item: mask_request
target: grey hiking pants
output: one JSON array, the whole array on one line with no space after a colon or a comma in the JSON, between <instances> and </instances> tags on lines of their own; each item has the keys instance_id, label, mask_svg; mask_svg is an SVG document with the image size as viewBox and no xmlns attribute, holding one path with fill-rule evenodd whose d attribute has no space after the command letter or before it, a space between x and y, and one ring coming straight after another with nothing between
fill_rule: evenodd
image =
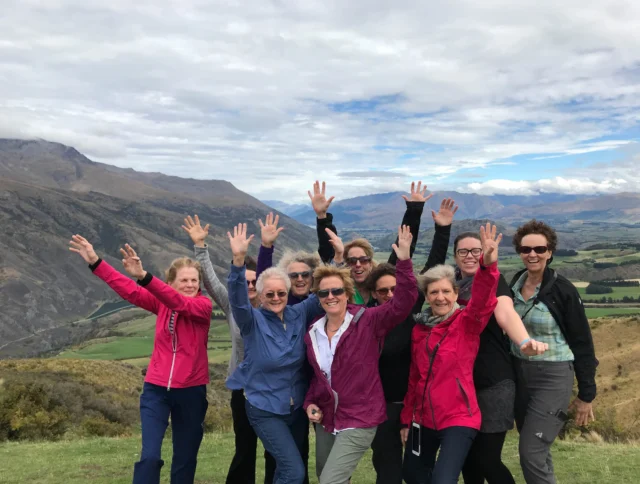
<instances>
[{"instance_id":1,"label":"grey hiking pants","mask_svg":"<svg viewBox=\"0 0 640 484\"><path fill-rule=\"evenodd\" d=\"M571 399L574 377L574 367L571 361L560 362L528 361L516 358L517 385L515 415L516 424L520 434L519 447L520 461L526 484L556 484L550 447L561 430L566 420L566 413Z\"/></svg>"},{"instance_id":2,"label":"grey hiking pants","mask_svg":"<svg viewBox=\"0 0 640 484\"><path fill-rule=\"evenodd\" d=\"M347 484L358 463L364 454L369 448L375 436L377 427L345 430L340 432L336 435L325 431L322 425L316 425L316 471L320 484Z\"/></svg>"}]
</instances>

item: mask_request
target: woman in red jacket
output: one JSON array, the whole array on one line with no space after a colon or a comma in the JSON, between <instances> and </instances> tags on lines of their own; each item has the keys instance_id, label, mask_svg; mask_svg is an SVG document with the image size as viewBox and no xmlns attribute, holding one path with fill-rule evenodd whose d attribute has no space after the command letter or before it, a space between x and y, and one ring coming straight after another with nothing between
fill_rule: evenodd
<instances>
[{"instance_id":1,"label":"woman in red jacket","mask_svg":"<svg viewBox=\"0 0 640 484\"><path fill-rule=\"evenodd\" d=\"M206 385L209 381L207 343L212 307L211 301L200 293L201 270L199 263L187 258L176 259L166 272L167 284L144 270L139 257L128 244L121 251L126 272L137 279L137 283L117 271L105 261L99 258L88 241L79 235L73 235L69 249L81 255L95 275L102 279L122 298L139 307L157 315L153 352L146 375L140 402L142 445L140 461L135 464L133 484L152 484L160 482L160 470L164 463L161 458L161 447L170 415L172 424L173 457L171 469L171 483L194 483L197 455L203 434L203 423L207 408Z\"/></svg>"},{"instance_id":2,"label":"woman in red jacket","mask_svg":"<svg viewBox=\"0 0 640 484\"><path fill-rule=\"evenodd\" d=\"M473 369L480 342L480 334L487 324L497 304L496 289L500 273L497 268L498 248L502 235L496 236L496 227L488 225L479 232L484 255L480 257L480 268L475 276L468 305L462 309L457 302L458 293L453 267L444 265L435 266L420 277L419 284L430 306L426 311L416 317L417 322L412 335L412 361L407 392L401 417L402 424L408 427L400 431L406 445L403 476L408 484L456 484L465 459L481 424L481 417L474 389Z\"/></svg>"}]
</instances>

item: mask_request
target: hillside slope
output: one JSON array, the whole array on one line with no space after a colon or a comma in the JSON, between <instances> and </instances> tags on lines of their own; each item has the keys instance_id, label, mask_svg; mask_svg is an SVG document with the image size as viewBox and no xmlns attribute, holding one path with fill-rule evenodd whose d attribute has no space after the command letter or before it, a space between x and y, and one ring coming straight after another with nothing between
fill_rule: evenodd
<instances>
[{"instance_id":1,"label":"hillside slope","mask_svg":"<svg viewBox=\"0 0 640 484\"><path fill-rule=\"evenodd\" d=\"M42 141L0 140L0 254L0 346L15 345L29 346L27 354L33 355L53 349L62 342L47 340L46 331L88 315L105 301L116 300L117 296L93 275L79 257L68 251L68 240L73 233L82 234L92 242L97 252L117 268L122 268L118 248L127 242L136 247L147 269L160 276L173 258L192 254L192 243L180 227L185 215L197 213L205 223L211 224L208 242L213 263L222 274L226 273L230 257L226 232L239 222L247 222L252 233L260 234L257 220L271 209L256 199L240 191L226 181L182 179L155 173L140 173L93 162L70 147ZM291 247L313 250L316 246L314 231L285 216L281 216L286 229L279 240L278 251ZM254 243L252 251L255 256L258 244ZM28 337L38 334L35 340Z\"/></svg>"}]
</instances>

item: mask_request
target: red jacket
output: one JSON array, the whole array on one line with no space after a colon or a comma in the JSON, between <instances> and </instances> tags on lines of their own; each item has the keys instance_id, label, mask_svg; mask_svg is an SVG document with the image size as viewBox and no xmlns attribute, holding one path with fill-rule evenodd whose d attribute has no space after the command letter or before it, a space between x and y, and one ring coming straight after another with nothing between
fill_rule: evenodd
<instances>
[{"instance_id":1,"label":"red jacket","mask_svg":"<svg viewBox=\"0 0 640 484\"><path fill-rule=\"evenodd\" d=\"M94 274L103 280L122 298L139 307L157 315L153 352L145 378L146 382L168 388L183 388L207 384L209 380L207 345L212 307L211 299L199 294L195 297L187 297L180 294L170 286L154 276L151 281L143 287L116 270L105 261L101 261L93 270ZM169 322L172 311L175 311L173 336L169 330Z\"/></svg>"},{"instance_id":2,"label":"red jacket","mask_svg":"<svg viewBox=\"0 0 640 484\"><path fill-rule=\"evenodd\" d=\"M401 424L408 425L414 421L426 427L437 430L453 426L462 426L480 430L481 416L476 397L473 376L474 361L477 355L480 341L480 334L486 326L497 304L496 291L499 275L496 263L489 267L483 267L481 258L481 266L474 278L472 289L472 296L467 307L454 312L448 319L432 327L417 323L412 332L412 358L408 390L404 400L404 407L401 414Z\"/></svg>"},{"instance_id":3,"label":"red jacket","mask_svg":"<svg viewBox=\"0 0 640 484\"><path fill-rule=\"evenodd\" d=\"M396 269L397 283L394 297L388 302L379 306L370 308L349 304L346 310L354 316L349 326L339 339L331 367L331 384L320 369L317 357L316 329L313 324L305 336L308 359L314 371L304 404L305 410L312 403L318 406L323 414L322 424L327 432L350 428L370 428L380 424L386 420L386 404L378 369L378 361L386 334L396 326L404 321L411 312L418 296L416 281L413 273L411 260L397 262Z\"/></svg>"}]
</instances>

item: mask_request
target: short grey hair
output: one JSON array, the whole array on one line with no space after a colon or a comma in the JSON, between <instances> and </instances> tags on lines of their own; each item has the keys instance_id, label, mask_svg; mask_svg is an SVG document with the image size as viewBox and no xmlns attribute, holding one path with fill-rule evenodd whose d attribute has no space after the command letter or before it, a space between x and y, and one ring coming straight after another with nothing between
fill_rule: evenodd
<instances>
[{"instance_id":1,"label":"short grey hair","mask_svg":"<svg viewBox=\"0 0 640 484\"><path fill-rule=\"evenodd\" d=\"M264 289L265 282L270 279L280 279L284 282L287 292L291 289L291 282L288 276L285 271L277 267L272 267L263 271L258 278L256 284L256 290L260 295Z\"/></svg>"},{"instance_id":2,"label":"short grey hair","mask_svg":"<svg viewBox=\"0 0 640 484\"><path fill-rule=\"evenodd\" d=\"M419 288L422 293L426 293L428 286L432 283L445 279L449 281L456 292L458 287L457 285L455 275L455 269L450 265L441 264L433 267L417 278Z\"/></svg>"},{"instance_id":3,"label":"short grey hair","mask_svg":"<svg viewBox=\"0 0 640 484\"><path fill-rule=\"evenodd\" d=\"M317 253L311 253L303 251L297 251L295 252L288 250L283 255L278 264L279 268L285 271L288 271L288 266L293 263L303 263L308 265L312 273L321 264L321 259Z\"/></svg>"}]
</instances>

